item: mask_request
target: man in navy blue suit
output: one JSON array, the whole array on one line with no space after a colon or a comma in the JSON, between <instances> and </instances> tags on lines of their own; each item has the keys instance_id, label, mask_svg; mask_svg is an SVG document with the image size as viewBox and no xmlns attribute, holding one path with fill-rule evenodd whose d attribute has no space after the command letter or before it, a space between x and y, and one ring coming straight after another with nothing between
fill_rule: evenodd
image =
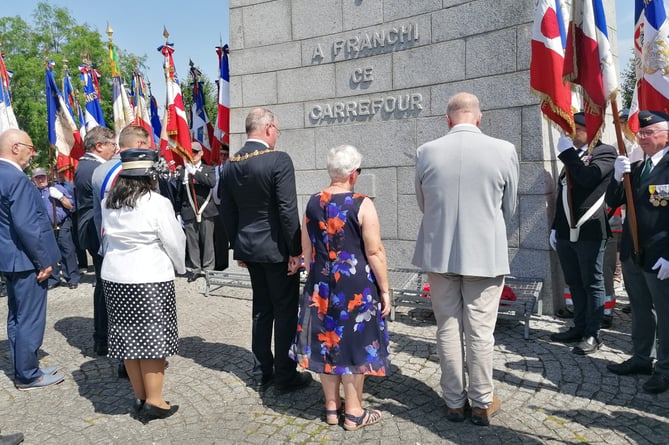
<instances>
[{"instance_id":1,"label":"man in navy blue suit","mask_svg":"<svg viewBox=\"0 0 669 445\"><path fill-rule=\"evenodd\" d=\"M5 275L8 297L8 307L7 332L14 365L15 386L21 390L36 389L59 383L64 379L64 375L56 372L56 367L40 369L37 354L44 337L46 318L47 279L60 258L60 252L50 223L39 194L33 184L23 172L35 154L35 148L28 134L20 130L9 129L0 134L0 252L0 271Z\"/></svg>"}]
</instances>

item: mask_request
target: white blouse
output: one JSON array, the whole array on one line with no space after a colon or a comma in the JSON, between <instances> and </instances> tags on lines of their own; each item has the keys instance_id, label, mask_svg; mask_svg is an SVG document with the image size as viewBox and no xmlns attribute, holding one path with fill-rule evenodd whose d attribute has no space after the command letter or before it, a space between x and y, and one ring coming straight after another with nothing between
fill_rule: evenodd
<instances>
[{"instance_id":1,"label":"white blouse","mask_svg":"<svg viewBox=\"0 0 669 445\"><path fill-rule=\"evenodd\" d=\"M175 278L175 270L179 273L185 273L185 247L186 239L182 228L176 218L172 205L168 199L155 192L151 192L139 197L135 209L106 209L106 197L102 203L102 224L103 238L102 247L104 258L100 275L103 280L127 284L171 281Z\"/></svg>"}]
</instances>

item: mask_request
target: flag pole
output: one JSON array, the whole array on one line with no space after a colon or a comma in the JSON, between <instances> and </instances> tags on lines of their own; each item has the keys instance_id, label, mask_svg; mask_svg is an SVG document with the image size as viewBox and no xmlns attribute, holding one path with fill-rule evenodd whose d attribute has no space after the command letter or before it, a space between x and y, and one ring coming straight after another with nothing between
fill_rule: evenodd
<instances>
[{"instance_id":1,"label":"flag pole","mask_svg":"<svg viewBox=\"0 0 669 445\"><path fill-rule=\"evenodd\" d=\"M623 178L626 200L626 216L632 238L634 254L638 258L640 252L639 245L637 220L636 213L632 191L631 181L629 173L624 173ZM622 156L627 156L625 145L623 139L621 125L616 97L611 98L611 103L615 127L619 154Z\"/></svg>"}]
</instances>

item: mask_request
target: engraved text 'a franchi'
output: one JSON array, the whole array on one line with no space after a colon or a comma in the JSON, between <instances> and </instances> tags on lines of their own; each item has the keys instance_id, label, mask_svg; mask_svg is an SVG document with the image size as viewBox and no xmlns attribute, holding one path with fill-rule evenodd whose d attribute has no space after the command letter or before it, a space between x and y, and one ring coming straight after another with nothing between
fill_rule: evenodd
<instances>
[{"instance_id":1,"label":"engraved text 'a franchi'","mask_svg":"<svg viewBox=\"0 0 669 445\"><path fill-rule=\"evenodd\" d=\"M348 59L367 56L369 55L391 51L401 45L407 45L419 40L418 28L416 23L408 23L408 24L393 27L372 32L365 32L346 38L335 39L332 44L330 55L333 61L340 59ZM313 63L320 63L324 60L326 56L320 44L316 44L312 56Z\"/></svg>"}]
</instances>

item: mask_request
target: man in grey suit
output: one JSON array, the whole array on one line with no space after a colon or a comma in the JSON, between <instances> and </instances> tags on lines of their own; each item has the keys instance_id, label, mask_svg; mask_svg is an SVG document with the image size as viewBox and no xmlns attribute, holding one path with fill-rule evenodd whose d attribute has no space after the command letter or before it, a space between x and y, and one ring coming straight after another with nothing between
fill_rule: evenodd
<instances>
[{"instance_id":1,"label":"man in grey suit","mask_svg":"<svg viewBox=\"0 0 669 445\"><path fill-rule=\"evenodd\" d=\"M416 174L416 197L423 216L412 263L427 272L431 288L431 301L437 324L437 345L442 373L441 385L447 408L446 419L457 422L464 421L469 398L472 404L472 423L479 425L489 425L489 418L500 409L500 401L493 393L493 364L494 332L499 302L504 283L504 275L509 273L506 224L514 214L517 199L518 161L515 148L511 143L484 135L478 127L482 117L477 96L467 93L458 93L449 100L446 117L450 130L445 136L420 146L417 151ZM465 357L470 380L467 388L464 361Z\"/></svg>"}]
</instances>

